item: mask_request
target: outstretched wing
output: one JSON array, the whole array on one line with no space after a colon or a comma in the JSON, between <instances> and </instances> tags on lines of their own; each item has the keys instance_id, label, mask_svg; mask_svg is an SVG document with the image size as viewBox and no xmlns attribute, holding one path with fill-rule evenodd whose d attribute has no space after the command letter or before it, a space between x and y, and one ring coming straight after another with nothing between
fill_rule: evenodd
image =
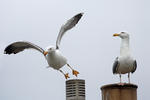
<instances>
[{"instance_id":1,"label":"outstretched wing","mask_svg":"<svg viewBox=\"0 0 150 100\"><path fill-rule=\"evenodd\" d=\"M113 63L113 68L112 71L113 69L113 74L116 74L119 66L118 56L115 60L114 65Z\"/></svg>"},{"instance_id":2,"label":"outstretched wing","mask_svg":"<svg viewBox=\"0 0 150 100\"><path fill-rule=\"evenodd\" d=\"M26 49L30 49L30 48L40 51L42 53L44 53L44 50L40 47L32 43L24 41L17 41L19 42L15 42L7 46L4 51L5 54L15 54L20 52Z\"/></svg>"},{"instance_id":3,"label":"outstretched wing","mask_svg":"<svg viewBox=\"0 0 150 100\"><path fill-rule=\"evenodd\" d=\"M134 67L132 71L133 74L135 72L137 68L137 63L135 59L133 66Z\"/></svg>"},{"instance_id":4,"label":"outstretched wing","mask_svg":"<svg viewBox=\"0 0 150 100\"><path fill-rule=\"evenodd\" d=\"M76 15L67 21L65 25L62 25L61 29L60 30L59 34L57 38L56 44L56 48L59 49L59 44L60 46L61 39L65 32L74 27L78 22L81 18L83 14L84 13L80 13Z\"/></svg>"}]
</instances>

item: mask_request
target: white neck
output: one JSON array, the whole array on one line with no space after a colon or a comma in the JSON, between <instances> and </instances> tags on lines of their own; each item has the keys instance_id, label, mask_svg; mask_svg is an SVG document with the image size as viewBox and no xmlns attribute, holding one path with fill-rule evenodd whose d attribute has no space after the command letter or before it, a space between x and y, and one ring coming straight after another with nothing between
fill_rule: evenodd
<instances>
[{"instance_id":1,"label":"white neck","mask_svg":"<svg viewBox=\"0 0 150 100\"><path fill-rule=\"evenodd\" d=\"M129 42L129 38L124 38L126 39L122 39L121 43L120 52L120 56L130 56Z\"/></svg>"}]
</instances>

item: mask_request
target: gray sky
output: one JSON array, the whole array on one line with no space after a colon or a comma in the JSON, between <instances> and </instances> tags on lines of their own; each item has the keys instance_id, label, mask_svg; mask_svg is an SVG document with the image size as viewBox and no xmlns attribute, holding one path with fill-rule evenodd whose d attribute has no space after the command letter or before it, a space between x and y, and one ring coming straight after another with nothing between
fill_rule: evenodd
<instances>
[{"instance_id":1,"label":"gray sky","mask_svg":"<svg viewBox=\"0 0 150 100\"><path fill-rule=\"evenodd\" d=\"M11 43L20 40L24 40L32 42L44 48L50 45L55 45L56 40L60 27L70 18L76 14L80 12L84 12L85 14L79 22L77 26L71 30L66 33L61 42L61 51L68 60L71 65L80 72L79 79L86 79L86 100L100 100L101 96L100 87L106 84L116 83L120 81L118 75L112 75L112 65L115 58L119 55L120 43L120 39L112 37L112 34L117 32L124 31L129 32L130 36L130 40L132 52L133 56L136 58L138 65L136 72L131 76L131 82L139 86L138 91L138 100L149 98L149 92L150 94L149 85L150 84L149 77L150 73L149 62L149 54L150 48L148 43L150 43L150 32L149 28L150 20L149 7L150 1L148 0L1 0L0 3L0 73L0 100L51 100L49 99L58 100L65 100L65 80L63 75L59 72L50 68L46 70L47 63L43 55L37 51L31 50L27 50L18 54L14 55L4 55L3 51L6 46ZM71 70L64 66L63 70L71 74ZM127 75L123 75L123 81L127 83ZM71 78L76 78L71 75L70 74Z\"/></svg>"}]
</instances>

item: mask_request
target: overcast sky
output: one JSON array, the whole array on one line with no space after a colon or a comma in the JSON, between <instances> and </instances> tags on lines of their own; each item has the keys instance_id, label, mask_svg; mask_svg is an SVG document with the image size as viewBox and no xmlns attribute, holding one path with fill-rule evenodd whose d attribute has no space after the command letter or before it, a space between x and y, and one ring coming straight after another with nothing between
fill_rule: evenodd
<instances>
[{"instance_id":1,"label":"overcast sky","mask_svg":"<svg viewBox=\"0 0 150 100\"><path fill-rule=\"evenodd\" d=\"M74 68L80 72L79 79L85 79L86 83L86 100L101 100L101 94L100 87L106 84L116 83L119 82L119 75L112 75L112 65L115 59L119 55L120 45L120 38L112 37L113 33L123 31L127 31L130 35L130 43L132 54L137 61L138 67L135 73L131 77L131 83L137 84L139 86L138 91L138 99L140 100L149 98L150 88L150 83L149 78L150 74L149 61L150 49L149 45L150 41L150 14L149 12L150 8L149 3L150 5L150 0L1 0L0 3L0 100L65 100L65 79L63 75L59 72L51 68L47 69L48 65L43 55L37 51L33 50L25 50L25 51L15 55L3 55L4 48L11 43L20 40L24 40L32 42L40 46L45 49L49 45L55 45L56 40L60 27L69 19L77 13L84 12L84 14L82 18L76 26L76 27L66 33L62 40L60 49L63 54L68 60L68 61ZM71 75L71 70L65 66L62 68L65 72L69 72L71 79L76 77ZM123 75L123 81L127 83L127 75Z\"/></svg>"}]
</instances>

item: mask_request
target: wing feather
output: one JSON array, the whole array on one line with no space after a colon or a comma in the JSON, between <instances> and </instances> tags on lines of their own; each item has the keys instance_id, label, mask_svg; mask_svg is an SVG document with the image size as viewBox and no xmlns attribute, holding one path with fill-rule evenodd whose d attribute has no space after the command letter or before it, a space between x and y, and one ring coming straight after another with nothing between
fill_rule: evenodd
<instances>
[{"instance_id":1,"label":"wing feather","mask_svg":"<svg viewBox=\"0 0 150 100\"><path fill-rule=\"evenodd\" d=\"M116 74L119 66L118 56L115 60L114 64L113 65L113 74Z\"/></svg>"},{"instance_id":2,"label":"wing feather","mask_svg":"<svg viewBox=\"0 0 150 100\"><path fill-rule=\"evenodd\" d=\"M56 48L59 49L59 47L62 37L65 33L67 31L74 27L78 22L81 18L83 14L84 13L80 13L76 15L67 21L65 25L62 25L61 29L60 30L59 34L57 38L56 44Z\"/></svg>"},{"instance_id":3,"label":"wing feather","mask_svg":"<svg viewBox=\"0 0 150 100\"><path fill-rule=\"evenodd\" d=\"M135 59L133 66L134 66L134 67L132 71L133 74L135 72L137 68L137 63Z\"/></svg>"},{"instance_id":4,"label":"wing feather","mask_svg":"<svg viewBox=\"0 0 150 100\"><path fill-rule=\"evenodd\" d=\"M26 49L32 49L30 48L37 50L42 53L44 53L44 50L40 47L32 43L25 41L17 41L19 42L15 42L7 46L4 51L5 54L15 54L20 52Z\"/></svg>"}]
</instances>

